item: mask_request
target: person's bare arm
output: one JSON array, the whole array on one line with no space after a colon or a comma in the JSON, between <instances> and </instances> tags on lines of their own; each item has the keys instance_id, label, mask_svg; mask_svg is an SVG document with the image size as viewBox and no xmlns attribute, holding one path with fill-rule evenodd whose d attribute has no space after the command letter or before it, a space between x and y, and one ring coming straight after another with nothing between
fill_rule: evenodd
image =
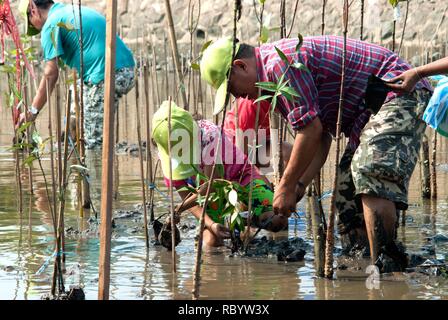
<instances>
[{"instance_id":1,"label":"person's bare arm","mask_svg":"<svg viewBox=\"0 0 448 320\"><path fill-rule=\"evenodd\" d=\"M320 119L317 118L297 134L294 144L290 159L280 182L275 191L273 206L274 212L288 217L295 211L296 200L296 186L300 179L308 168L315 157L322 139L323 128Z\"/></svg>"},{"instance_id":2,"label":"person's bare arm","mask_svg":"<svg viewBox=\"0 0 448 320\"><path fill-rule=\"evenodd\" d=\"M47 81L48 83L48 89L50 96L59 77L59 71L58 69L57 58L47 61L44 70L44 75L40 83L39 87L31 105L35 108L40 112L46 103L47 101ZM37 115L28 112L27 117L27 121L34 121ZM25 115L23 112L20 116L17 126L18 128L25 120Z\"/></svg>"},{"instance_id":3,"label":"person's bare arm","mask_svg":"<svg viewBox=\"0 0 448 320\"><path fill-rule=\"evenodd\" d=\"M409 70L396 77L389 80L386 84L393 89L397 91L411 92L414 88L418 81L425 77L435 75L448 73L448 57L446 57L423 66L417 67Z\"/></svg>"},{"instance_id":4,"label":"person's bare arm","mask_svg":"<svg viewBox=\"0 0 448 320\"><path fill-rule=\"evenodd\" d=\"M206 213L204 216L204 225L206 229L215 234L218 238L225 239L230 237L230 232L227 228L222 225L218 223L213 221ZM203 208L197 204L197 201L196 204L187 209L189 210L188 211L192 213L196 218L196 219L200 220L202 213ZM187 191L178 191L179 194L182 199L185 199L190 193Z\"/></svg>"},{"instance_id":5,"label":"person's bare arm","mask_svg":"<svg viewBox=\"0 0 448 320\"><path fill-rule=\"evenodd\" d=\"M322 138L315 156L313 160L306 170L302 176L299 181L303 184L304 187L308 186L316 176L322 167L325 163L332 143L332 138L330 134L326 132L322 134ZM299 190L301 193L300 198L304 196L305 190Z\"/></svg>"}]
</instances>

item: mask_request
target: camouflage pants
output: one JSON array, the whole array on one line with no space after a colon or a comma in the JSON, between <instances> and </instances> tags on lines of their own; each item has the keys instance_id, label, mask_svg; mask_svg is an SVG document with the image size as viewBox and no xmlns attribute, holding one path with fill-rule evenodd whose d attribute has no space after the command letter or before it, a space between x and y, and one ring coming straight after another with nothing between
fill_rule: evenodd
<instances>
[{"instance_id":1,"label":"camouflage pants","mask_svg":"<svg viewBox=\"0 0 448 320\"><path fill-rule=\"evenodd\" d=\"M421 141L426 125L421 119L430 97L430 93L422 90L416 90L413 94L399 97L383 105L379 112L371 117L362 132L358 148L354 151L347 148L339 163L336 196L336 206L338 210L338 232L343 234L364 224L360 195L366 194L389 200L395 203L397 210L406 210L408 206L407 201L409 182L417 161Z\"/></svg>"},{"instance_id":2,"label":"camouflage pants","mask_svg":"<svg viewBox=\"0 0 448 320\"><path fill-rule=\"evenodd\" d=\"M103 138L104 105L104 81L98 84L88 83L84 84L83 96L84 100L84 135L85 145L87 149L94 149L102 146ZM119 99L133 88L135 84L135 73L133 68L124 68L116 71L115 88L115 111L118 109Z\"/></svg>"}]
</instances>

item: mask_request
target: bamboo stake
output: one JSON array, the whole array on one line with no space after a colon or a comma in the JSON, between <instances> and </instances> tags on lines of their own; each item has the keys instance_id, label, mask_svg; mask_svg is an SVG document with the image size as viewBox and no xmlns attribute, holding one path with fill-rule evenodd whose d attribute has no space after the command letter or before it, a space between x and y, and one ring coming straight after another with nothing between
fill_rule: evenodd
<instances>
[{"instance_id":1,"label":"bamboo stake","mask_svg":"<svg viewBox=\"0 0 448 320\"><path fill-rule=\"evenodd\" d=\"M342 109L344 104L344 90L345 74L347 50L347 39L349 7L348 0L344 0L343 17L343 25L344 45L342 63L340 97L338 110L336 134L336 148L334 168L335 174L333 182L333 193L331 199L330 212L328 220L326 245L325 260L325 277L329 278L329 279L333 277L333 259L334 237L335 209L336 210L335 202L337 185L339 157L340 150L341 130Z\"/></svg>"},{"instance_id":2,"label":"bamboo stake","mask_svg":"<svg viewBox=\"0 0 448 320\"><path fill-rule=\"evenodd\" d=\"M213 184L216 167L216 163L219 155L221 156L219 151L222 143L222 139L218 139L217 147L216 149L215 160L210 175L210 179L208 183L207 190L205 197L205 200L203 204L200 220L199 234L198 235L193 281L192 300L199 300L199 291L201 278L200 276L201 270L202 244L203 234L205 223L204 219L206 210L208 206L211 189ZM233 45L232 54L232 61L235 56L236 50L236 42L237 22L241 15L241 0L235 0L234 5ZM227 104L224 106L222 120L220 130L221 130L220 137L223 135L224 122L227 109ZM230 95L229 88L227 88L226 103Z\"/></svg>"},{"instance_id":3,"label":"bamboo stake","mask_svg":"<svg viewBox=\"0 0 448 320\"><path fill-rule=\"evenodd\" d=\"M157 100L156 99L158 107L161 103L161 97L160 99L158 80L156 67L157 65L156 58L156 54L154 46L154 39L151 44L152 50L152 78L151 76L152 81L152 85L155 89Z\"/></svg>"},{"instance_id":4,"label":"bamboo stake","mask_svg":"<svg viewBox=\"0 0 448 320\"><path fill-rule=\"evenodd\" d=\"M151 147L151 123L150 119L152 115L151 115L149 99L149 89L148 91L149 83L149 73L148 62L146 59L143 70L144 84L145 99L146 131L146 159L147 163L146 172L146 182L152 185L154 184L153 171L153 167ZM154 222L154 210L153 205L154 189L149 187L150 216L150 222Z\"/></svg>"},{"instance_id":5,"label":"bamboo stake","mask_svg":"<svg viewBox=\"0 0 448 320\"><path fill-rule=\"evenodd\" d=\"M102 178L101 211L100 248L99 265L99 285L98 300L109 300L110 270L111 231L112 211L113 166L114 142L113 132L114 124L115 78L116 46L117 0L107 0L107 13L106 18L107 22L106 33L106 64L105 73L104 120L104 130L103 134L104 138L102 160Z\"/></svg>"},{"instance_id":6,"label":"bamboo stake","mask_svg":"<svg viewBox=\"0 0 448 320\"><path fill-rule=\"evenodd\" d=\"M79 36L80 58L80 94L79 98L80 112L80 157L82 166L86 166L85 158L86 156L85 151L84 116L84 51L83 33L82 6L82 1L78 0L79 20L79 25L80 29ZM90 188L88 183L86 179L82 179L82 191L83 195L82 198L83 202L82 205L84 209L88 209L91 207Z\"/></svg>"},{"instance_id":7,"label":"bamboo stake","mask_svg":"<svg viewBox=\"0 0 448 320\"><path fill-rule=\"evenodd\" d=\"M137 132L139 148L139 154L140 176L142 192L142 202L144 214L144 223L145 237L146 247L149 248L149 239L148 226L147 213L145 183L145 175L143 161L143 157L141 133L141 129L140 116L141 118L139 103L139 78L137 75L136 80L135 88L136 110L136 114ZM147 147L148 149L148 144Z\"/></svg>"},{"instance_id":8,"label":"bamboo stake","mask_svg":"<svg viewBox=\"0 0 448 320\"><path fill-rule=\"evenodd\" d=\"M172 256L172 269L173 273L176 273L176 252L175 248L176 242L176 228L175 219L174 204L173 185L172 180L173 182L172 175L172 166L171 143L171 133L172 127L171 129L172 105L172 100L170 96L169 99L168 123L168 144L169 166L169 175L170 183L169 187L170 199L171 226L172 244L171 250Z\"/></svg>"},{"instance_id":9,"label":"bamboo stake","mask_svg":"<svg viewBox=\"0 0 448 320\"><path fill-rule=\"evenodd\" d=\"M29 84L26 84L23 88L23 99L25 108L24 112L25 118L25 123L27 123L28 122L26 108L28 105L28 90ZM34 193L33 188L33 168L31 162L28 168L29 185L30 199ZM27 140L27 144L31 146L32 139L30 134L30 129L31 128L27 127L26 132ZM26 151L28 156L31 156L31 148L27 145Z\"/></svg>"},{"instance_id":10,"label":"bamboo stake","mask_svg":"<svg viewBox=\"0 0 448 320\"><path fill-rule=\"evenodd\" d=\"M60 215L62 223L60 232L62 236L61 243L62 241L62 249L63 253L62 258L63 263L65 263L65 242L64 229L65 231L64 222L65 200L65 194L67 187L67 175L68 157L68 153L70 122L70 117L71 95L70 90L67 90L66 99L66 109L65 115L66 119L64 135L64 148L62 180L62 190L63 194L61 195L60 208Z\"/></svg>"},{"instance_id":11,"label":"bamboo stake","mask_svg":"<svg viewBox=\"0 0 448 320\"><path fill-rule=\"evenodd\" d=\"M174 27L173 18L171 10L170 0L164 0L165 5L167 22L169 30L170 39L172 52L175 66L177 74L177 79L180 87L182 102L186 110L188 111L189 107L187 99L184 85L184 81L181 68L179 57L179 53L177 45L176 35Z\"/></svg>"},{"instance_id":12,"label":"bamboo stake","mask_svg":"<svg viewBox=\"0 0 448 320\"><path fill-rule=\"evenodd\" d=\"M325 33L325 12L327 0L322 0L322 7L321 24L321 34L324 35Z\"/></svg>"},{"instance_id":13,"label":"bamboo stake","mask_svg":"<svg viewBox=\"0 0 448 320\"><path fill-rule=\"evenodd\" d=\"M54 296L56 292L56 283L58 280L59 286L59 293L61 293L63 289L63 283L61 279L62 275L60 261L61 248L58 233L58 229L59 221L55 215L57 211L57 198L56 193L57 191L55 174L54 155L54 146L52 126L52 110L51 97L49 88L48 79L46 79L46 91L48 108L49 118L49 123L48 127L49 131L50 153L50 160L52 183L52 203L49 202L49 206L53 208L52 209L54 217L53 221L54 221L55 236L56 258L54 264L53 280L52 281L51 294Z\"/></svg>"},{"instance_id":14,"label":"bamboo stake","mask_svg":"<svg viewBox=\"0 0 448 320\"><path fill-rule=\"evenodd\" d=\"M324 226L322 222L321 210L319 205L319 201L317 197L315 192L312 196L307 198L309 204L311 219L312 230L314 245L315 266L316 272L316 276L320 277L324 277L325 253L325 235Z\"/></svg>"},{"instance_id":15,"label":"bamboo stake","mask_svg":"<svg viewBox=\"0 0 448 320\"><path fill-rule=\"evenodd\" d=\"M79 164L83 166L81 155L81 122L80 109L78 92L77 87L77 75L75 70L73 70L73 74L74 84L73 86L74 90L74 103L75 107L76 125L76 147L80 156ZM79 216L84 218L83 196L83 192L82 191L83 185L81 173L78 173L78 179L77 188L78 196Z\"/></svg>"},{"instance_id":16,"label":"bamboo stake","mask_svg":"<svg viewBox=\"0 0 448 320\"><path fill-rule=\"evenodd\" d=\"M422 198L427 199L431 198L431 194L430 171L429 148L429 146L428 139L426 134L423 134L422 141L421 149L420 152L421 174Z\"/></svg>"},{"instance_id":17,"label":"bamboo stake","mask_svg":"<svg viewBox=\"0 0 448 320\"><path fill-rule=\"evenodd\" d=\"M399 48L397 54L400 55L402 47L403 42L404 40L404 36L406 28L408 18L409 8L409 0L407 0L406 3L406 12L404 20L404 23L401 36Z\"/></svg>"},{"instance_id":18,"label":"bamboo stake","mask_svg":"<svg viewBox=\"0 0 448 320\"><path fill-rule=\"evenodd\" d=\"M364 22L364 8L365 0L361 0L361 15L360 32L360 39L362 42L363 38L363 34Z\"/></svg>"},{"instance_id":19,"label":"bamboo stake","mask_svg":"<svg viewBox=\"0 0 448 320\"><path fill-rule=\"evenodd\" d=\"M436 159L437 145L437 131L433 131L432 151L431 172L431 193L432 199L437 199L437 184L436 167L437 163Z\"/></svg>"}]
</instances>

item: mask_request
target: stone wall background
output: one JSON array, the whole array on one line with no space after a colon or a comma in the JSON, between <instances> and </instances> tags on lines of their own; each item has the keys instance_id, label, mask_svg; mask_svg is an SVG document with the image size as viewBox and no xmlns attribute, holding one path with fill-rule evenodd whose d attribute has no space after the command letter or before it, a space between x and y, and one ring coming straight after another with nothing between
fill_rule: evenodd
<instances>
[{"instance_id":1,"label":"stone wall background","mask_svg":"<svg viewBox=\"0 0 448 320\"><path fill-rule=\"evenodd\" d=\"M409 12L404 40L406 46L410 45L424 47L432 42L446 46L448 42L448 0L409 0ZM119 27L127 41L131 43L139 35L151 33L156 41L168 36L165 18L165 8L163 0L118 0L119 16ZM390 47L392 39L393 21L393 9L387 0L365 0L364 39L373 42ZM204 36L209 39L232 34L233 22L233 0L202 0L201 5L201 13L199 21L199 28ZM297 16L290 36L295 36L299 32L305 35L321 35L321 25L322 0L299 0ZM243 0L243 13L239 25L239 39L256 45L258 36L258 24L253 5L254 0ZM171 0L171 4L178 41L182 50L190 41L190 35L188 31L188 12L189 0ZM325 34L342 34L342 0L327 0L325 22ZM349 36L353 38L359 38L360 34L361 6L361 0L353 0L350 10ZM279 26L279 16L280 0L266 0L265 18L271 17L270 27ZM396 31L397 35L396 46L398 47L400 41L406 10L406 2L400 2L401 18L397 23ZM84 0L82 3L104 13L106 6L106 0ZM296 0L287 0L287 25L289 30ZM279 39L278 31L270 36L272 40ZM432 53L435 58L446 53L437 51ZM194 5L198 8L198 0L190 0ZM58 2L72 3L72 0L62 0ZM13 4L19 2L12 0ZM79 0L74 0L76 5Z\"/></svg>"}]
</instances>

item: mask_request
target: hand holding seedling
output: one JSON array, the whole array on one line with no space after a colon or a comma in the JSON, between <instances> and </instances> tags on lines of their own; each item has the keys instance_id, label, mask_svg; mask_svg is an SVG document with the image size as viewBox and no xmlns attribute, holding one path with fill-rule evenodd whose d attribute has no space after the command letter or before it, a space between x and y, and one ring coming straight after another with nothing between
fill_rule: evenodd
<instances>
[{"instance_id":1,"label":"hand holding seedling","mask_svg":"<svg viewBox=\"0 0 448 320\"><path fill-rule=\"evenodd\" d=\"M230 230L221 224L214 222L214 224L213 222L209 228L209 229L217 238L222 239L226 239L230 238Z\"/></svg>"},{"instance_id":2,"label":"hand holding seedling","mask_svg":"<svg viewBox=\"0 0 448 320\"><path fill-rule=\"evenodd\" d=\"M292 213L296 211L296 193L291 191L292 188L287 184L282 181L277 188L274 195L273 205L273 209L275 214L282 215L286 217L290 217Z\"/></svg>"},{"instance_id":3,"label":"hand holding seedling","mask_svg":"<svg viewBox=\"0 0 448 320\"><path fill-rule=\"evenodd\" d=\"M26 122L34 122L37 117L37 114L32 114L31 112L27 111L26 110L27 114L24 113L26 112L21 113L18 120L16 125L15 128L17 130Z\"/></svg>"}]
</instances>

